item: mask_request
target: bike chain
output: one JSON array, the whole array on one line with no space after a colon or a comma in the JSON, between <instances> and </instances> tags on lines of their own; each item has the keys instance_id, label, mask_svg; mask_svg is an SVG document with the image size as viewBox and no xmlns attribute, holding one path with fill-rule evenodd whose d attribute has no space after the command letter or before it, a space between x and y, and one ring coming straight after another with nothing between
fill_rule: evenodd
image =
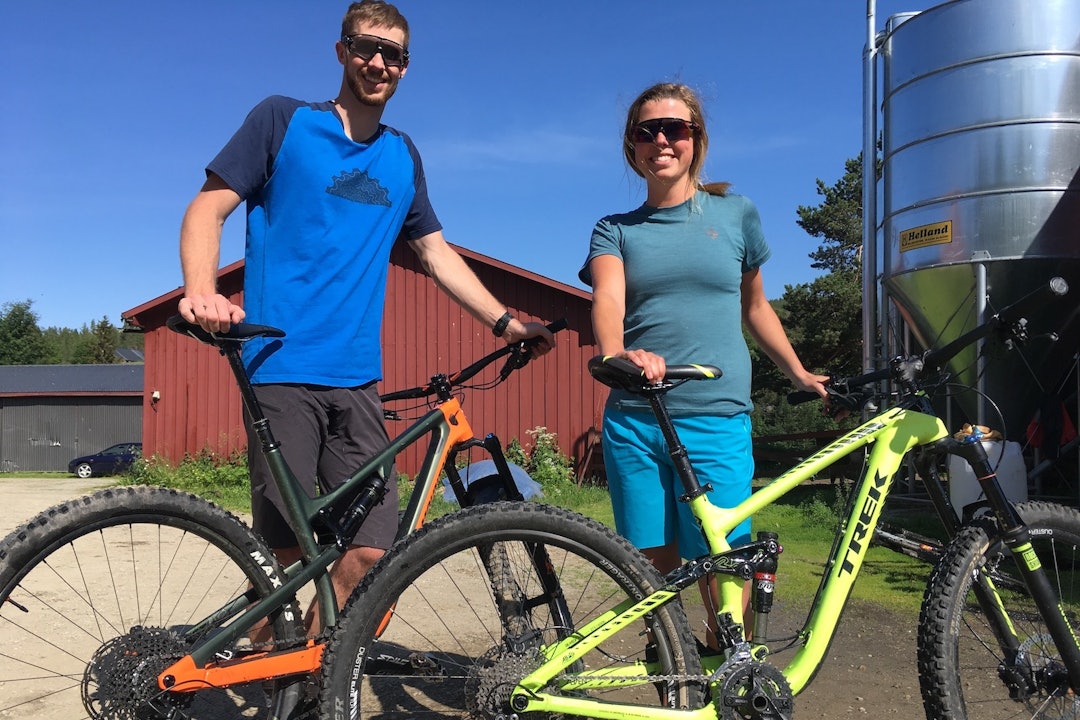
<instances>
[{"instance_id":1,"label":"bike chain","mask_svg":"<svg viewBox=\"0 0 1080 720\"><path fill-rule=\"evenodd\" d=\"M251 642L243 647L242 654L248 654L289 650L306 646L313 641L317 644L325 645L329 638L329 634L326 630L316 634L311 634L287 640L273 640L258 642ZM220 652L215 655L220 661L228 661L233 659L240 653L234 652Z\"/></svg>"}]
</instances>

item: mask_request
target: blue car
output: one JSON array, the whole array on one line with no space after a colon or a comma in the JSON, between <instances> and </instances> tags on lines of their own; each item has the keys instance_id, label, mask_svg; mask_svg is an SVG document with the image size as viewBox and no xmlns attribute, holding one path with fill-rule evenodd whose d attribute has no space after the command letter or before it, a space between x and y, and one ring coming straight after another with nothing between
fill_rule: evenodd
<instances>
[{"instance_id":1,"label":"blue car","mask_svg":"<svg viewBox=\"0 0 1080 720\"><path fill-rule=\"evenodd\" d=\"M68 471L81 478L89 478L93 476L114 475L122 472L127 469L142 455L142 443L122 443L114 445L94 454L75 458L68 465Z\"/></svg>"}]
</instances>

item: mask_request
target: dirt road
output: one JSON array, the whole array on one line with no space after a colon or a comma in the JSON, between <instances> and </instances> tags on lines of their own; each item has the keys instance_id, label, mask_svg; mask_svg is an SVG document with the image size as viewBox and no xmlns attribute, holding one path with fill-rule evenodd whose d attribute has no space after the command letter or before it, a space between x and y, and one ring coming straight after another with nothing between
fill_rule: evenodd
<instances>
[{"instance_id":1,"label":"dirt road","mask_svg":"<svg viewBox=\"0 0 1080 720\"><path fill-rule=\"evenodd\" d=\"M0 478L0 525L0 538L42 510L65 500L82 495L109 484L109 478L80 479L76 478Z\"/></svg>"},{"instance_id":2,"label":"dirt road","mask_svg":"<svg viewBox=\"0 0 1080 720\"><path fill-rule=\"evenodd\" d=\"M895 616L869 604L853 604L845 612L843 625L834 641L825 665L809 688L796 699L796 719L833 718L857 716L895 717L909 719L923 717L915 660L915 620ZM109 479L31 479L0 478L0 536L5 535L17 526L45 508L109 484Z\"/></svg>"}]
</instances>

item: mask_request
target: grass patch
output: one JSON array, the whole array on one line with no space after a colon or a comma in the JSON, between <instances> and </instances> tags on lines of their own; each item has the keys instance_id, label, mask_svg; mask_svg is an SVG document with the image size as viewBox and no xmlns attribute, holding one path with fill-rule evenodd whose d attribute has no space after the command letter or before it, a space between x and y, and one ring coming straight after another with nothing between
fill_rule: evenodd
<instances>
[{"instance_id":1,"label":"grass patch","mask_svg":"<svg viewBox=\"0 0 1080 720\"><path fill-rule=\"evenodd\" d=\"M809 602L818 589L847 501L847 485L815 484L800 486L753 517L753 529L777 532L785 552L780 556L777 584L778 597L799 598ZM238 513L250 513L250 491L244 454L224 458L205 452L185 459L177 468L157 458L141 459L130 472L117 480L121 484L145 484L169 486L195 493ZM614 529L610 498L606 488L589 485L577 486L571 463L557 452L554 437L542 428L535 429L528 449L513 442L507 451L508 459L522 466L541 486L543 495L537 500L573 509ZM906 615L916 616L931 566L883 547L871 547L851 596ZM885 520L926 535L938 536L935 520L920 512L893 512L888 505L885 510ZM429 520L459 509L457 503L445 500L441 486L431 501ZM415 485L407 476L398 477L400 505L404 509ZM695 602L696 593L688 593L687 602ZM57 475L42 473L43 478Z\"/></svg>"},{"instance_id":2,"label":"grass patch","mask_svg":"<svg viewBox=\"0 0 1080 720\"><path fill-rule=\"evenodd\" d=\"M780 556L776 592L791 597L811 599L818 589L842 519L846 518L847 486L809 485L797 488L781 500L759 513L754 519L754 530L769 530L778 533L784 553ZM858 578L852 590L852 598L871 602L896 613L913 616L918 614L931 566L918 560L877 545L872 545L865 558ZM895 512L887 505L883 514L884 521L935 537L941 531L935 520L920 512L917 522L911 522L915 514Z\"/></svg>"},{"instance_id":3,"label":"grass patch","mask_svg":"<svg viewBox=\"0 0 1080 720\"><path fill-rule=\"evenodd\" d=\"M57 480L75 478L72 474L65 472L42 472L0 472L0 480L10 478L31 478L52 479Z\"/></svg>"}]
</instances>

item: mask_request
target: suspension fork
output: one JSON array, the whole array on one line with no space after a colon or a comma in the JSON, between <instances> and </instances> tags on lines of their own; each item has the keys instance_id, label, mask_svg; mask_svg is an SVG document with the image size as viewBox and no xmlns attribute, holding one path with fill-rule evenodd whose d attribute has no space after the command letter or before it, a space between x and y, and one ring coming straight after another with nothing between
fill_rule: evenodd
<instances>
[{"instance_id":1,"label":"suspension fork","mask_svg":"<svg viewBox=\"0 0 1080 720\"><path fill-rule=\"evenodd\" d=\"M518 488L510 470L499 438L493 434L488 434L482 440L474 438L468 441L460 443L454 446L449 453L444 470L457 497L463 499L462 506L470 506L477 503L470 488L466 488L456 467L455 461L458 453L478 446L483 448L491 458L502 484L503 499L514 501L521 501L525 499Z\"/></svg>"},{"instance_id":2,"label":"suspension fork","mask_svg":"<svg viewBox=\"0 0 1080 720\"><path fill-rule=\"evenodd\" d=\"M480 547L481 559L492 585L493 595L510 642L515 643L527 642L529 633L534 631L524 614L541 604L548 604L551 609L554 623L568 632L572 629L573 620L546 547L542 543L523 543L540 586L540 593L532 598L527 597L515 578L510 575L507 568L499 568L506 553L495 553L495 543L485 543ZM455 446L450 453L445 469L457 497L464 499L463 506L477 504L470 489L466 488L455 466L454 460L457 453L479 445L489 454L501 479L504 499L523 503L524 498L513 477L498 437L489 433L482 440L474 439Z\"/></svg>"},{"instance_id":3,"label":"suspension fork","mask_svg":"<svg viewBox=\"0 0 1080 720\"><path fill-rule=\"evenodd\" d=\"M1002 540L1009 549L1025 584L1047 626L1069 675L1070 687L1080 689L1080 645L1050 580L1032 546L1028 527L1004 493L981 443L975 440L956 440L948 438L943 441L946 451L967 461L974 471L1000 529ZM1014 662L1020 643L1015 628L1003 607L992 580L987 572L978 572L975 590L977 599L982 609L991 620L991 625L1009 664Z\"/></svg>"}]
</instances>

